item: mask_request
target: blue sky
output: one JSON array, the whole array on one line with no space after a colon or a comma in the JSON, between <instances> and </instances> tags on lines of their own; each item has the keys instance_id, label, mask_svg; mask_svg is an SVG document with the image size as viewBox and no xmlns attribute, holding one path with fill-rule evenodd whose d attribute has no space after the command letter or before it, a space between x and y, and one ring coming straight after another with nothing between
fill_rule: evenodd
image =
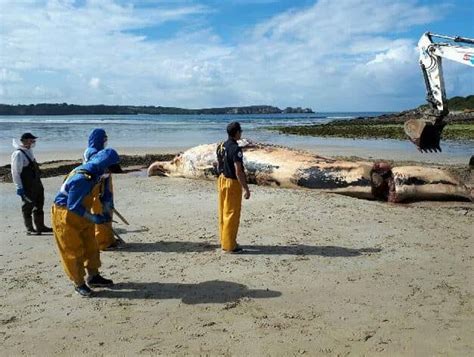
<instances>
[{"instance_id":1,"label":"blue sky","mask_svg":"<svg viewBox=\"0 0 474 357\"><path fill-rule=\"evenodd\" d=\"M203 1L181 0L170 1L162 0L0 0L0 103L19 104L46 102L64 102L80 104L160 105L193 108L261 104L310 107L318 111L387 111L408 109L424 102L425 91L418 63L417 43L421 34L426 31L474 38L474 1L358 0L292 0L211 0ZM474 94L474 69L457 63L444 61L447 96Z\"/></svg>"}]
</instances>

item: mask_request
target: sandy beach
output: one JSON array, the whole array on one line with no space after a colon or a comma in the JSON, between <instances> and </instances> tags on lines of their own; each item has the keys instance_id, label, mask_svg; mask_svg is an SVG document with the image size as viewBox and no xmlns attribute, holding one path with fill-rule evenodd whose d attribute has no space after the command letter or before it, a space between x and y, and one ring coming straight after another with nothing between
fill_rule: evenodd
<instances>
[{"instance_id":1,"label":"sandy beach","mask_svg":"<svg viewBox=\"0 0 474 357\"><path fill-rule=\"evenodd\" d=\"M245 255L225 255L218 248L215 182L154 177L148 178L138 172L117 176L115 180L116 206L132 225L115 224L117 231L128 244L123 250L102 253L102 273L116 282L115 289L97 289L97 297L89 299L79 298L63 272L52 236L25 236L22 226L19 201L10 183L0 183L2 202L0 253L1 284L0 337L3 355L238 355L257 356L320 355L441 355L469 356L474 353L473 334L474 330L473 231L473 205L468 203L420 203L408 205L394 205L305 190L294 190L252 186L253 197L244 203L238 242L249 250ZM63 177L44 178L47 212Z\"/></svg>"},{"instance_id":2,"label":"sandy beach","mask_svg":"<svg viewBox=\"0 0 474 357\"><path fill-rule=\"evenodd\" d=\"M345 356L474 357L474 1L357 0L242 0L220 1L188 0L58 0L28 1L0 0L0 357L236 356L241 357ZM117 244L104 237L101 267L97 273L97 251L84 234L90 234L85 219L99 223L110 233L110 212ZM247 199L243 199L237 243L241 248L226 245L226 233L236 227L232 213L239 182ZM91 277L84 277L74 262L86 254ZM221 226L219 234L217 175L238 178L238 183L220 177ZM62 265L57 240L76 284L70 281ZM44 218L38 208L43 198L39 177L45 189ZM54 228L50 211L59 192L58 203L66 209L54 208ZM100 196L102 211L88 193ZM35 210L33 227L29 216L31 207ZM231 252L222 251L218 236ZM84 215L72 218L66 210ZM90 165L82 166L85 155Z\"/></svg>"}]
</instances>

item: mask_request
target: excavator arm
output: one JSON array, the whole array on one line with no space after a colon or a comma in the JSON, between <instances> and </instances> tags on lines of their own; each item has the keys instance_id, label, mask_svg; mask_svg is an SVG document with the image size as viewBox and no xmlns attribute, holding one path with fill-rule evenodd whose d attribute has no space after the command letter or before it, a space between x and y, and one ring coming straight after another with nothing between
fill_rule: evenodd
<instances>
[{"instance_id":1,"label":"excavator arm","mask_svg":"<svg viewBox=\"0 0 474 357\"><path fill-rule=\"evenodd\" d=\"M419 41L418 46L420 54L420 65L424 78L429 108L425 110L421 119L411 119L405 122L404 126L405 132L413 143L417 146L420 151L441 151L440 144L441 134L446 123L444 119L449 113L446 96L442 64L442 59L444 58L474 67L474 46L465 46L468 45L474 45L474 39L438 35L427 32L423 34ZM434 42L433 38L447 40L450 42Z\"/></svg>"}]
</instances>

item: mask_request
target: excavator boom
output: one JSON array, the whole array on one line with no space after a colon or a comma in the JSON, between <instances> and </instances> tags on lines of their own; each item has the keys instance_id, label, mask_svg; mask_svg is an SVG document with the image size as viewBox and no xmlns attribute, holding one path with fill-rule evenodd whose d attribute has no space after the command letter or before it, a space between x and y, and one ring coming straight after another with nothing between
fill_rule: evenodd
<instances>
[{"instance_id":1,"label":"excavator boom","mask_svg":"<svg viewBox=\"0 0 474 357\"><path fill-rule=\"evenodd\" d=\"M460 36L455 37L433 34L428 32L423 34L419 41L418 46L420 54L420 64L426 88L426 98L430 107L425 110L421 119L411 119L405 122L404 126L405 132L412 142L423 152L427 151L434 152L441 151L440 142L442 132L446 124L444 119L449 113L447 102L442 65L442 59L444 58L474 67L474 47L469 45L474 44L474 39L465 38ZM439 38L445 40L449 40L449 42L434 42L432 38Z\"/></svg>"}]
</instances>

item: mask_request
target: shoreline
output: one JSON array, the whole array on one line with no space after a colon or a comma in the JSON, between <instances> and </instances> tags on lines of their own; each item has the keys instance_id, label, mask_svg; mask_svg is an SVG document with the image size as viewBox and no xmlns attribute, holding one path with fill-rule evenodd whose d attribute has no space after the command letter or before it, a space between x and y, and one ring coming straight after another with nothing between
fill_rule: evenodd
<instances>
[{"instance_id":1,"label":"shoreline","mask_svg":"<svg viewBox=\"0 0 474 357\"><path fill-rule=\"evenodd\" d=\"M380 161L384 161L389 163L393 166L412 166L410 165L437 167L445 169L458 176L469 186L474 186L474 178L472 174L472 168L467 164L459 163L427 162L412 160L408 158L399 158L394 160L386 159L369 159L373 162ZM152 152L154 153L134 154L120 154L121 160L121 165L125 173L142 170L145 169L155 161L171 161L178 153L169 153L164 152L160 153ZM71 159L56 157L51 160L39 162L42 178L54 177L68 174L74 168L82 164L82 159ZM11 183L11 164L0 165L0 183ZM332 155L331 158L339 160L352 161L367 161L366 158L354 155Z\"/></svg>"},{"instance_id":2,"label":"shoreline","mask_svg":"<svg viewBox=\"0 0 474 357\"><path fill-rule=\"evenodd\" d=\"M276 134L281 137L288 136L290 140L265 140L260 142L282 146L298 150L303 150L321 156L336 158L341 157L347 158L356 157L363 160L380 161L407 161L425 164L440 165L467 165L474 150L474 141L472 141L473 151L459 149L467 144L461 141L444 140L442 143L443 153L420 153L412 143L407 140L379 139L367 139L331 138L311 137L315 140L299 140L305 136L288 134ZM130 147L119 145L110 145L121 155L141 156L152 155L175 155L197 145L209 143L204 141L195 145L183 145ZM53 147L45 149L40 146L34 149L35 157L39 163L45 163L53 161L81 161L84 148L57 149ZM12 149L0 151L0 168L10 164ZM254 140L250 136L250 141L259 142Z\"/></svg>"}]
</instances>

